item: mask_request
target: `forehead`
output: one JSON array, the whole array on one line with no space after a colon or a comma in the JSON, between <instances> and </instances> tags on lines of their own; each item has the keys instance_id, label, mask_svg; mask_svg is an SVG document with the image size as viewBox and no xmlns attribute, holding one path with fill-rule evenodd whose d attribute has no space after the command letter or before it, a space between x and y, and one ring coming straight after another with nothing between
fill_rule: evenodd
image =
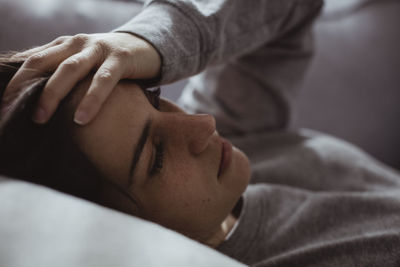
<instances>
[{"instance_id":1,"label":"forehead","mask_svg":"<svg viewBox=\"0 0 400 267\"><path fill-rule=\"evenodd\" d=\"M75 133L75 137L79 146L88 157L107 177L114 176L121 184L126 179L129 172L130 163L133 153L134 147L139 139L141 132L148 118L150 106L140 87L133 83L129 82L120 82L113 90L92 122L84 126L80 126L76 125ZM88 87L91 81L85 81L77 88L80 99Z\"/></svg>"}]
</instances>

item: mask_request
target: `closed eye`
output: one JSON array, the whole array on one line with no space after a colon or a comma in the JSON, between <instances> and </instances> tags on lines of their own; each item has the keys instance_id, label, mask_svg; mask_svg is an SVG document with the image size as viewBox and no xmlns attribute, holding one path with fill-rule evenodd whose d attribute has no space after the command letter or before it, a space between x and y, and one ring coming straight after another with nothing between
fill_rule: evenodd
<instances>
[{"instance_id":1,"label":"closed eye","mask_svg":"<svg viewBox=\"0 0 400 267\"><path fill-rule=\"evenodd\" d=\"M162 142L161 142L156 145L155 146L155 154L151 168L149 172L149 174L151 177L161 172L162 168L163 168L164 156L164 146Z\"/></svg>"},{"instance_id":2,"label":"closed eye","mask_svg":"<svg viewBox=\"0 0 400 267\"><path fill-rule=\"evenodd\" d=\"M158 142L155 146L154 144L151 163L152 162L151 166L149 168L149 174L151 177L161 172L162 168L163 168L164 156L164 145L162 142ZM161 90L158 86L158 88L151 90L146 89L144 92L151 105L157 110L160 110L160 96Z\"/></svg>"}]
</instances>

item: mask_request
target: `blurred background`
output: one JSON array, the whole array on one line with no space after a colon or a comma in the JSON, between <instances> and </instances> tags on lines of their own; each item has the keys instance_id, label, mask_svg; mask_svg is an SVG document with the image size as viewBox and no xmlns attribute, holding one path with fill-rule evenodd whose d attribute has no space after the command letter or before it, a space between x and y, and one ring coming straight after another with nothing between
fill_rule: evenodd
<instances>
[{"instance_id":1,"label":"blurred background","mask_svg":"<svg viewBox=\"0 0 400 267\"><path fill-rule=\"evenodd\" d=\"M399 32L400 18L400 0L326 0L324 10L315 27L316 54L314 60L302 86L293 127L306 127L334 135L356 144L381 161L400 170L400 36ZM25 49L46 43L61 35L71 35L82 32L89 33L110 31L128 20L140 10L143 1L125 0L0 0L0 51ZM182 81L163 88L163 95L175 101L186 82Z\"/></svg>"}]
</instances>

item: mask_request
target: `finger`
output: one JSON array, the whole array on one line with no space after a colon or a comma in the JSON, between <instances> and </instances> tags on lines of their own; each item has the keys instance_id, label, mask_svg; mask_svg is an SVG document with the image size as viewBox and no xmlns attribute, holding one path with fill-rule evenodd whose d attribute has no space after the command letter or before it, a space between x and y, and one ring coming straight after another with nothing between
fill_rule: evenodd
<instances>
[{"instance_id":1,"label":"finger","mask_svg":"<svg viewBox=\"0 0 400 267\"><path fill-rule=\"evenodd\" d=\"M33 120L38 123L46 123L54 113L60 102L80 80L87 76L90 71L99 63L101 56L95 48L86 48L81 52L73 55L61 63L56 70L47 83L39 99L37 107L34 113Z\"/></svg>"},{"instance_id":2,"label":"finger","mask_svg":"<svg viewBox=\"0 0 400 267\"><path fill-rule=\"evenodd\" d=\"M9 83L5 91L5 95L9 92L13 92L14 90L18 90L19 86L24 82L41 76L54 70L58 65L63 60L67 57L71 56L76 51L68 46L67 44L61 44L46 49L29 57L21 66Z\"/></svg>"},{"instance_id":3,"label":"finger","mask_svg":"<svg viewBox=\"0 0 400 267\"><path fill-rule=\"evenodd\" d=\"M69 36L62 36L44 45L39 46L35 47L32 48L16 54L12 57L19 58L27 58L32 55L40 52L48 48L62 44L63 42L69 38L71 37Z\"/></svg>"},{"instance_id":4,"label":"finger","mask_svg":"<svg viewBox=\"0 0 400 267\"><path fill-rule=\"evenodd\" d=\"M33 68L29 66L31 61L40 61L40 59L44 58L47 53L52 54L55 47L47 49L50 51L43 51L33 56L34 60L31 56L30 59L24 62L12 78L4 91L3 96L1 100L2 107L10 105L20 94L20 90L24 88L23 83L38 77L43 76L43 70ZM41 66L46 70L46 67Z\"/></svg>"},{"instance_id":5,"label":"finger","mask_svg":"<svg viewBox=\"0 0 400 267\"><path fill-rule=\"evenodd\" d=\"M55 41L55 43L61 42L59 45L53 46L46 49L40 52L30 56L23 64L11 80L9 84L6 89L5 93L7 94L8 91L16 90L22 82L33 78L40 77L43 73L50 72L54 71L57 67L63 60L80 51L88 39L87 35L80 34L73 37L68 41L63 42L59 41Z\"/></svg>"},{"instance_id":6,"label":"finger","mask_svg":"<svg viewBox=\"0 0 400 267\"><path fill-rule=\"evenodd\" d=\"M74 120L77 124L84 125L90 122L97 114L105 101L121 78L123 71L121 67L121 63L118 59L114 57L110 57L103 63L94 76L91 84L86 94L79 105L75 114Z\"/></svg>"}]
</instances>

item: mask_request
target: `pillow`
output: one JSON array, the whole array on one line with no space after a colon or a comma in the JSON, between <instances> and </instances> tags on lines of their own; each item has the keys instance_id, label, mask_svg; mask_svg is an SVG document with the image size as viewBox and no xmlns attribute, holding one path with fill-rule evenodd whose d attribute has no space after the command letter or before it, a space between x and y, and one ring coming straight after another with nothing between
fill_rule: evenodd
<instances>
[{"instance_id":1,"label":"pillow","mask_svg":"<svg viewBox=\"0 0 400 267\"><path fill-rule=\"evenodd\" d=\"M83 266L87 267L110 266L144 266L149 267L172 266L176 267L225 266L239 267L244 265L182 235L150 222L112 210L97 205L41 186L6 178L0 177L0 246L0 266L14 267L21 266Z\"/></svg>"}]
</instances>

